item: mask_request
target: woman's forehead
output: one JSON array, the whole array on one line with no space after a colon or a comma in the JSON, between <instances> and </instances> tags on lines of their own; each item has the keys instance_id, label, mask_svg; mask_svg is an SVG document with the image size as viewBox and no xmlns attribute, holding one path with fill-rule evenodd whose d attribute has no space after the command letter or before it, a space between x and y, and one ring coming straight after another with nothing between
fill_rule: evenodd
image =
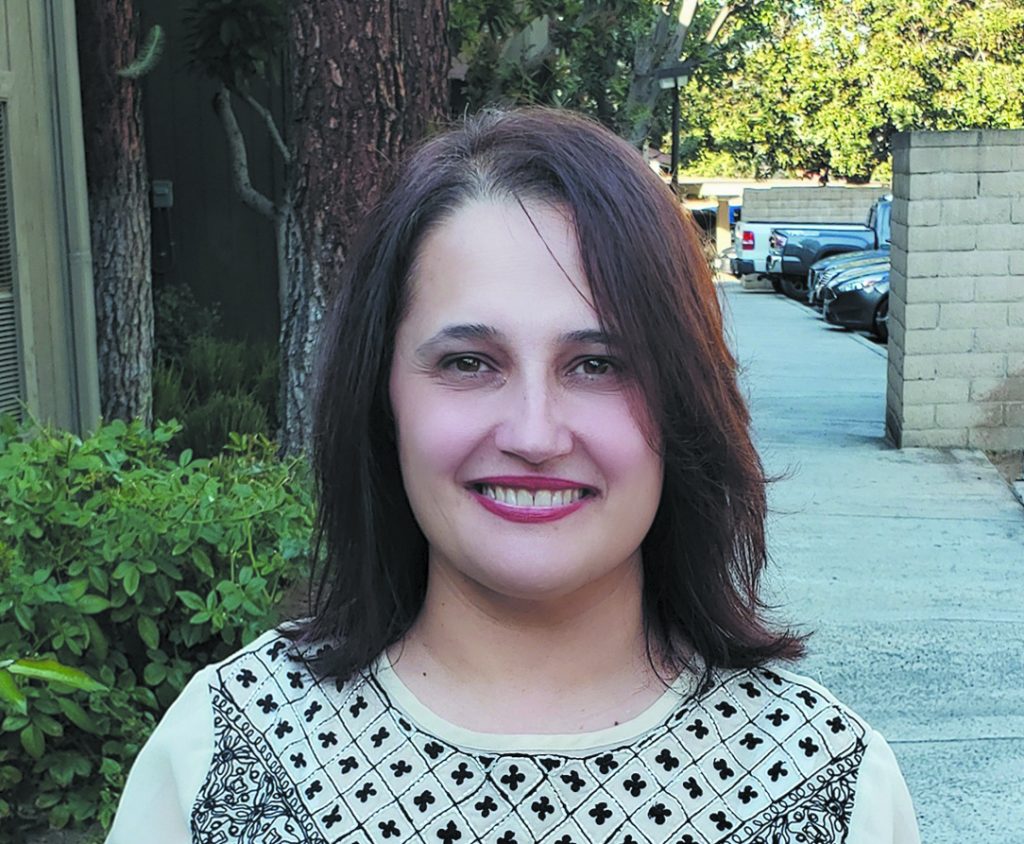
<instances>
[{"instance_id":1,"label":"woman's forehead","mask_svg":"<svg viewBox=\"0 0 1024 844\"><path fill-rule=\"evenodd\" d=\"M433 323L435 331L448 324L491 324L497 322L570 322L562 331L592 330L598 326L577 242L575 228L567 214L553 205L479 200L463 206L427 234L419 249L410 280L408 320Z\"/></svg>"}]
</instances>

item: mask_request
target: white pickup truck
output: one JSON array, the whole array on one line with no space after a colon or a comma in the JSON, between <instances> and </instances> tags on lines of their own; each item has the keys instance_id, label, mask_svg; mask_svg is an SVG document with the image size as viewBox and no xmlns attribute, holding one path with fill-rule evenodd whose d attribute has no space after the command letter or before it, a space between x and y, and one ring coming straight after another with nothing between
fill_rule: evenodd
<instances>
[{"instance_id":1,"label":"white pickup truck","mask_svg":"<svg viewBox=\"0 0 1024 844\"><path fill-rule=\"evenodd\" d=\"M735 257L730 259L730 273L736 276L749 275L761 275L767 272L767 261L770 251L769 239L773 229L785 229L787 233L806 229L810 231L826 230L835 231L864 231L864 223L810 223L751 220L744 219L736 224L734 231L734 243ZM776 277L772 277L773 287L781 293L781 288Z\"/></svg>"}]
</instances>

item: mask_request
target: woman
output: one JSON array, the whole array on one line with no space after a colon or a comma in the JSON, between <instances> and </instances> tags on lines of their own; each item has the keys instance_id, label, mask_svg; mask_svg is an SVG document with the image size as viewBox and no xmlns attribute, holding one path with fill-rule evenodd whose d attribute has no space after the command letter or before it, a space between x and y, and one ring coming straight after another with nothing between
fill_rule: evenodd
<instances>
[{"instance_id":1,"label":"woman","mask_svg":"<svg viewBox=\"0 0 1024 844\"><path fill-rule=\"evenodd\" d=\"M134 767L110 840L186 841L667 842L754 841L914 842L918 835L905 785L885 740L818 685L774 665L802 654L801 638L769 627L757 590L765 558L765 480L723 332L716 294L693 227L669 192L629 146L592 122L559 111L527 110L484 115L425 144L406 165L393 191L367 221L326 326L315 444L321 549L327 563L313 618L265 636L224 663L200 671L162 722Z\"/></svg>"}]
</instances>

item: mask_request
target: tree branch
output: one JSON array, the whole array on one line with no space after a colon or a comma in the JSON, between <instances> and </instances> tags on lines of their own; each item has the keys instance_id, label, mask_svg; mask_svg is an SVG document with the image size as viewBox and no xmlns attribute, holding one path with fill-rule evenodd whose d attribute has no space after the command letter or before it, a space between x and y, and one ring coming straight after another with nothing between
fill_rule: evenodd
<instances>
[{"instance_id":1,"label":"tree branch","mask_svg":"<svg viewBox=\"0 0 1024 844\"><path fill-rule=\"evenodd\" d=\"M735 10L734 4L727 4L721 8L709 28L705 38L705 43L710 44L716 39L720 31L726 22Z\"/></svg>"},{"instance_id":2,"label":"tree branch","mask_svg":"<svg viewBox=\"0 0 1024 844\"><path fill-rule=\"evenodd\" d=\"M291 164L292 156L283 139L271 111L247 92L242 92L242 96L252 109L262 118L273 141L285 164Z\"/></svg>"},{"instance_id":3,"label":"tree branch","mask_svg":"<svg viewBox=\"0 0 1024 844\"><path fill-rule=\"evenodd\" d=\"M230 91L222 85L214 97L214 106L227 136L232 175L236 191L245 205L265 217L272 220L276 218L276 209L274 203L263 194L254 188L249 175L245 139L238 125L232 104Z\"/></svg>"}]
</instances>

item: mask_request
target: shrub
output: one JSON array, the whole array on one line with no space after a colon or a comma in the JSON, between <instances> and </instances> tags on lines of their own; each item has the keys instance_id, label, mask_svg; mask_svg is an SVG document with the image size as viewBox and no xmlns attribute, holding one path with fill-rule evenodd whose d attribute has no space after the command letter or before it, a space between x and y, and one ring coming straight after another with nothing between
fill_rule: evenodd
<instances>
[{"instance_id":1,"label":"shrub","mask_svg":"<svg viewBox=\"0 0 1024 844\"><path fill-rule=\"evenodd\" d=\"M214 460L194 459L188 450L172 460L167 445L181 427L172 421L149 431L139 423L111 422L86 439L47 429L17 428L9 418L0 418L0 662L0 827L109 825L128 767L156 721L197 668L222 658L275 623L282 600L306 572L313 511L304 463L275 459L273 446L265 437L232 435L224 454ZM12 659L31 666L60 664L83 673L105 688L98 692L88 682L73 684L12 666Z\"/></svg>"},{"instance_id":2,"label":"shrub","mask_svg":"<svg viewBox=\"0 0 1024 844\"><path fill-rule=\"evenodd\" d=\"M184 429L175 444L183 448L189 448L200 456L211 456L219 451L222 443L228 442L231 432L268 435L270 431L266 410L252 395L242 392L225 393L216 391L206 401L193 407L185 413L183 420Z\"/></svg>"},{"instance_id":3,"label":"shrub","mask_svg":"<svg viewBox=\"0 0 1024 844\"><path fill-rule=\"evenodd\" d=\"M250 345L244 342L219 339L208 336L198 336L189 341L179 362L159 360L153 368L153 410L155 419L179 418L184 430L175 438L174 447L179 451L190 447L198 456L214 456L223 448L231 432L272 436L276 431L279 419L276 412L279 368L276 348L270 344Z\"/></svg>"},{"instance_id":4,"label":"shrub","mask_svg":"<svg viewBox=\"0 0 1024 844\"><path fill-rule=\"evenodd\" d=\"M196 337L211 336L220 324L219 305L200 305L188 284L176 283L156 287L154 291L154 343L157 359L163 361L177 361L183 356L190 342Z\"/></svg>"}]
</instances>

